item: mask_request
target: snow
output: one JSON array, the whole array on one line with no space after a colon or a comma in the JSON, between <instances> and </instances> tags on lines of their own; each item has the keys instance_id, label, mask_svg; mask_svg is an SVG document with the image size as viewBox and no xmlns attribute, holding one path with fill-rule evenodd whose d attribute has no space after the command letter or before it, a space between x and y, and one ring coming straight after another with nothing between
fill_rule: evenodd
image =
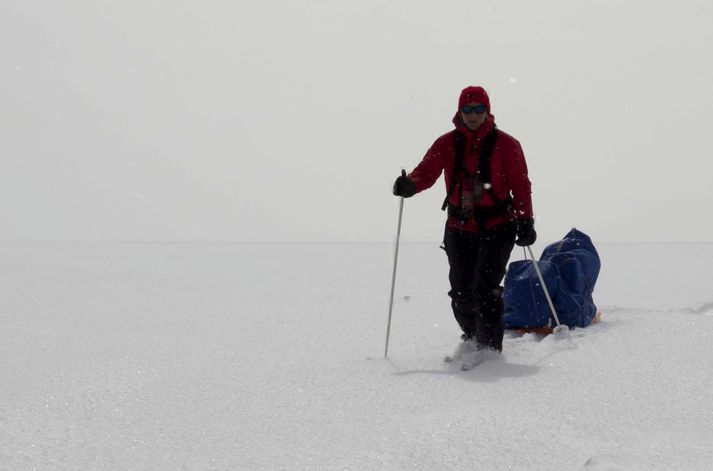
<instances>
[{"instance_id":1,"label":"snow","mask_svg":"<svg viewBox=\"0 0 713 471\"><path fill-rule=\"evenodd\" d=\"M458 331L449 311L445 254L434 244L402 243L388 361L383 358L392 257L391 244L198 244L2 243L0 251L0 469L300 470L305 469L531 469L568 470L709 469L713 464L713 367L713 301L708 264L713 258L712 244L602 244L592 235L602 256L602 272L594 297L603 312L603 322L560 341L530 335L506 338L503 357L462 373L442 363L458 343Z\"/></svg>"}]
</instances>

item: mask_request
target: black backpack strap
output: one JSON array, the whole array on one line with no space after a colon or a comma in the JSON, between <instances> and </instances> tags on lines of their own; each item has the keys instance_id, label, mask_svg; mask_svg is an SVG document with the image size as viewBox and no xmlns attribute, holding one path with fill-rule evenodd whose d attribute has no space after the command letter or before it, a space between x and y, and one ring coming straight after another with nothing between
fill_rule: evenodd
<instances>
[{"instance_id":1,"label":"black backpack strap","mask_svg":"<svg viewBox=\"0 0 713 471\"><path fill-rule=\"evenodd\" d=\"M491 176L491 159L498 132L497 128L493 128L484 138L479 150L477 170L475 178L474 196L476 201L479 201L482 197L483 189L487 188L494 200L495 199L492 187Z\"/></svg>"},{"instance_id":2,"label":"black backpack strap","mask_svg":"<svg viewBox=\"0 0 713 471\"><path fill-rule=\"evenodd\" d=\"M474 216L480 227L485 227L486 221L490 218L504 215L510 212L512 202L512 198L509 194L505 200L498 199L493 188L491 170L491 159L497 138L498 131L495 127L484 139L480 149L478 164L477 174L475 178L474 193L476 201L480 200L484 191L488 191L494 203L492 207L483 208L477 206Z\"/></svg>"},{"instance_id":3,"label":"black backpack strap","mask_svg":"<svg viewBox=\"0 0 713 471\"><path fill-rule=\"evenodd\" d=\"M449 200L454 190L462 168L462 163L464 158L465 148L465 135L461 132L455 129L454 134L454 164L453 171L449 188L441 209L445 211L448 206Z\"/></svg>"},{"instance_id":4,"label":"black backpack strap","mask_svg":"<svg viewBox=\"0 0 713 471\"><path fill-rule=\"evenodd\" d=\"M481 152L479 155L478 168L476 178L476 183L480 182L483 184L483 188L489 192L496 205L501 205L508 206L512 203L512 199L509 195L504 201L499 200L495 194L492 184L491 165L491 159L497 138L498 131L495 127L486 137L481 147Z\"/></svg>"}]
</instances>

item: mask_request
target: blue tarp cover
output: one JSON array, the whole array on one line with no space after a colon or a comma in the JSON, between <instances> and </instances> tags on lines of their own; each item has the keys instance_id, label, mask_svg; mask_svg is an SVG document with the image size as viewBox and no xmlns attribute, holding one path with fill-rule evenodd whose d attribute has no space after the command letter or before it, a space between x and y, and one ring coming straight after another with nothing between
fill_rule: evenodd
<instances>
[{"instance_id":1,"label":"blue tarp cover","mask_svg":"<svg viewBox=\"0 0 713 471\"><path fill-rule=\"evenodd\" d=\"M591 324L597 310L592 298L592 294L599 274L601 264L599 256L589 236L576 229L572 229L562 240L547 246L537 262L561 323L570 327L585 327ZM504 292L505 313L504 317L505 329L522 329L555 326L555 322L531 260L521 260L510 263L505 277Z\"/></svg>"}]
</instances>

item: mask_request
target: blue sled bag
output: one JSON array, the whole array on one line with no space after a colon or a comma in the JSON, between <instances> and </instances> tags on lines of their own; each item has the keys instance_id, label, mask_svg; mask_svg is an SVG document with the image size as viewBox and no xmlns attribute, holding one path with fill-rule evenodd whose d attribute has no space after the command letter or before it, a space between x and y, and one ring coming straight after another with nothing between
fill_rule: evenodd
<instances>
[{"instance_id":1,"label":"blue sled bag","mask_svg":"<svg viewBox=\"0 0 713 471\"><path fill-rule=\"evenodd\" d=\"M600 258L589 236L573 228L563 239L545 248L538 264L561 323L571 328L589 326L597 311L592 295L601 266ZM529 329L547 327L553 327L555 323L535 270L530 260L513 261L509 266L505 278L503 299L505 304L504 323L506 329Z\"/></svg>"}]
</instances>

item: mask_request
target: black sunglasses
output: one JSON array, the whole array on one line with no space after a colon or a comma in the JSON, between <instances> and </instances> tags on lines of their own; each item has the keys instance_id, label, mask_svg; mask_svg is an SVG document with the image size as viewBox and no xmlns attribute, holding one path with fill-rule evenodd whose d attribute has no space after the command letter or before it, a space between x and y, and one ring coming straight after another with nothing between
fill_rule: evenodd
<instances>
[{"instance_id":1,"label":"black sunglasses","mask_svg":"<svg viewBox=\"0 0 713 471\"><path fill-rule=\"evenodd\" d=\"M462 106L461 111L465 114L470 114L474 113L481 114L486 112L487 111L487 107L483 104L479 104L479 105L472 106L470 105L466 105Z\"/></svg>"}]
</instances>

